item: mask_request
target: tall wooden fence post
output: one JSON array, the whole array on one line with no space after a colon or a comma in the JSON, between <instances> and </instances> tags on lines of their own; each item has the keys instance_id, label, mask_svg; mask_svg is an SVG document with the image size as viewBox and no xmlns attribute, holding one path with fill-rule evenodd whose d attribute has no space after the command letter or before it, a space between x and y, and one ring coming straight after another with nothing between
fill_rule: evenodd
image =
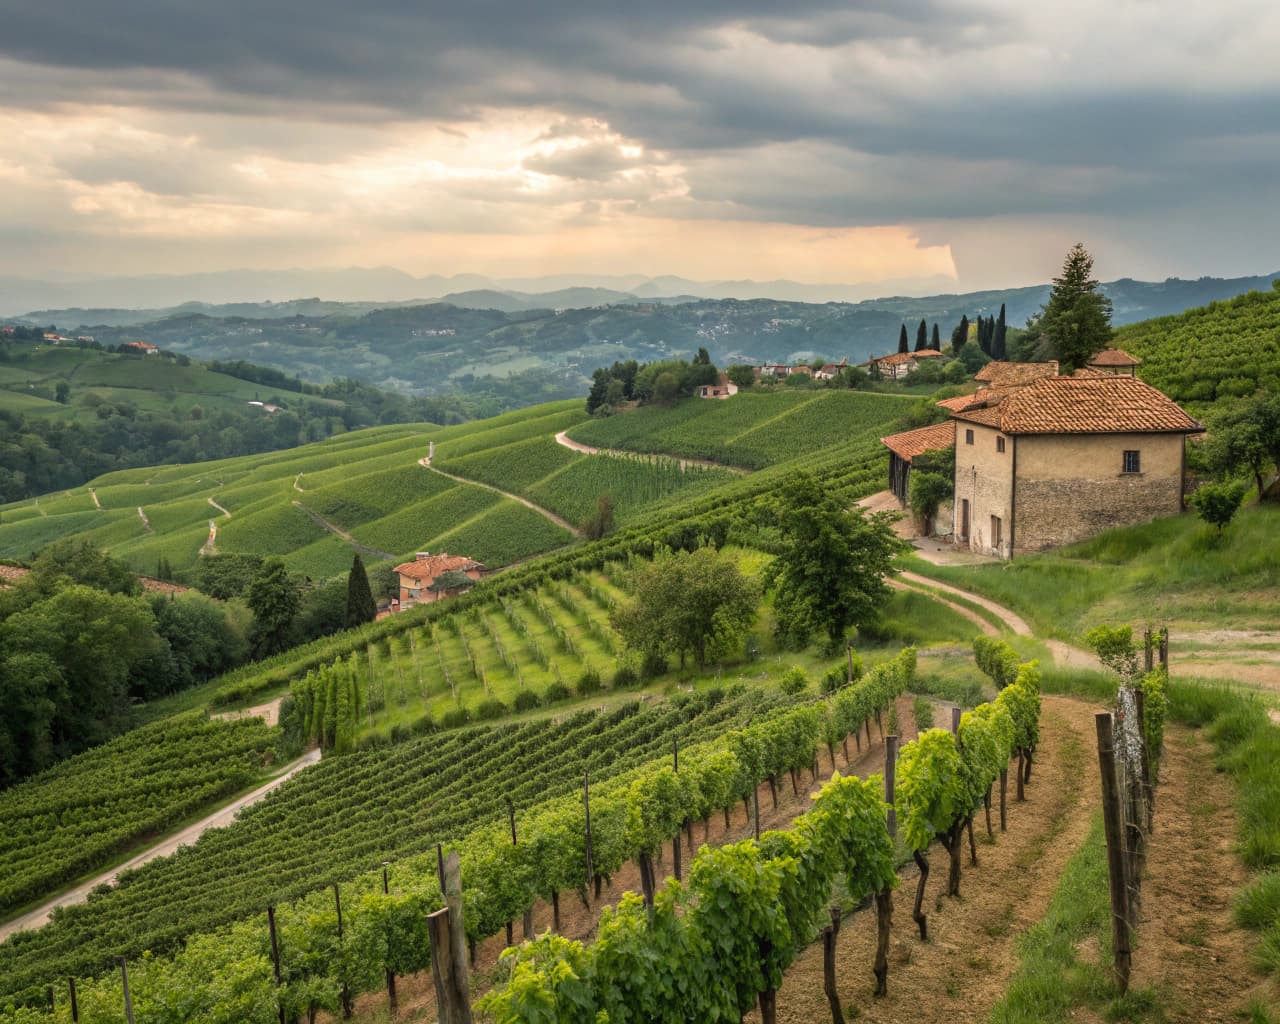
<instances>
[{"instance_id":1,"label":"tall wooden fence post","mask_svg":"<svg viewBox=\"0 0 1280 1024\"><path fill-rule=\"evenodd\" d=\"M891 733L886 739L884 779L885 793L885 801L888 806L887 815L887 827L890 837L896 836L897 827L895 801L896 781L896 766L898 743L899 737Z\"/></svg>"},{"instance_id":2,"label":"tall wooden fence post","mask_svg":"<svg viewBox=\"0 0 1280 1024\"><path fill-rule=\"evenodd\" d=\"M343 962L340 980L341 985L340 998L343 1019L350 1019L352 1012L350 992L346 977L346 973L344 949L344 934L342 908L338 883L333 883L333 889L337 922L337 934L339 949L339 955Z\"/></svg>"},{"instance_id":3,"label":"tall wooden fence post","mask_svg":"<svg viewBox=\"0 0 1280 1024\"><path fill-rule=\"evenodd\" d=\"M462 1013L457 1019L457 1024L471 1024L472 1018L471 1012L468 973L468 952L463 914L460 856L456 851L451 851L445 861L445 892L446 904L450 912L451 952L454 962L453 981Z\"/></svg>"},{"instance_id":4,"label":"tall wooden fence post","mask_svg":"<svg viewBox=\"0 0 1280 1024\"><path fill-rule=\"evenodd\" d=\"M394 1019L398 1011L398 999L396 989L396 973L388 966L385 972L390 1016ZM382 876L384 896L389 896L389 862L384 862Z\"/></svg>"},{"instance_id":5,"label":"tall wooden fence post","mask_svg":"<svg viewBox=\"0 0 1280 1024\"><path fill-rule=\"evenodd\" d=\"M754 838L759 841L761 832L758 791L758 784L752 788L753 823L754 831Z\"/></svg>"},{"instance_id":6,"label":"tall wooden fence post","mask_svg":"<svg viewBox=\"0 0 1280 1024\"><path fill-rule=\"evenodd\" d=\"M279 948L275 918L275 908L272 904L267 909L270 941L273 964L274 980L277 992L278 1016L279 1024L286 1024L286 1016L281 994L282 979Z\"/></svg>"},{"instance_id":7,"label":"tall wooden fence post","mask_svg":"<svg viewBox=\"0 0 1280 1024\"><path fill-rule=\"evenodd\" d=\"M121 957L120 962L122 977L123 994L125 1017L127 1024L135 1024L132 1002L127 969L127 963L126 958Z\"/></svg>"},{"instance_id":8,"label":"tall wooden fence post","mask_svg":"<svg viewBox=\"0 0 1280 1024\"><path fill-rule=\"evenodd\" d=\"M1153 670L1153 637L1151 629L1148 627L1144 632L1144 668L1147 673Z\"/></svg>"},{"instance_id":9,"label":"tall wooden fence post","mask_svg":"<svg viewBox=\"0 0 1280 1024\"><path fill-rule=\"evenodd\" d=\"M836 945L841 923L841 913L839 907L831 907L830 912L830 924L822 929L823 941L824 989L830 1009L833 1024L846 1024L840 1005L836 974Z\"/></svg>"},{"instance_id":10,"label":"tall wooden fence post","mask_svg":"<svg viewBox=\"0 0 1280 1024\"><path fill-rule=\"evenodd\" d=\"M1095 715L1104 823L1107 847L1109 884L1111 898L1112 932L1115 982L1122 995L1127 992L1131 963L1131 954L1128 901L1129 897L1122 813L1116 770L1112 714L1104 712Z\"/></svg>"},{"instance_id":11,"label":"tall wooden fence post","mask_svg":"<svg viewBox=\"0 0 1280 1024\"><path fill-rule=\"evenodd\" d=\"M74 977L69 977L68 982L71 1013L73 1024L78 1024L79 1020L78 1004L77 997L76 986Z\"/></svg>"},{"instance_id":12,"label":"tall wooden fence post","mask_svg":"<svg viewBox=\"0 0 1280 1024\"><path fill-rule=\"evenodd\" d=\"M585 869L587 890L590 891L594 880L593 859L593 846L591 824L589 789L589 772L584 770L584 784L583 788L585 829Z\"/></svg>"}]
</instances>

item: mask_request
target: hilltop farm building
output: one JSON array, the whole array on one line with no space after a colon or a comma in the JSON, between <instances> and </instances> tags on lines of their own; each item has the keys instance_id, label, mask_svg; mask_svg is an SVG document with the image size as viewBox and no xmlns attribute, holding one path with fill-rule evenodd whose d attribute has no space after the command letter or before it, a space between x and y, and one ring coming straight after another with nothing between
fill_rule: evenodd
<instances>
[{"instance_id":1,"label":"hilltop farm building","mask_svg":"<svg viewBox=\"0 0 1280 1024\"><path fill-rule=\"evenodd\" d=\"M955 443L953 535L957 547L1009 559L1017 552L1040 551L1079 541L1110 527L1134 524L1182 512L1185 481L1185 437L1204 428L1161 392L1132 376L1087 370L1073 376L1059 376L1052 364L1004 364L986 375L997 384L942 403L950 415L948 422L881 439L890 452L890 486L901 503L907 504L911 460L926 451Z\"/></svg>"}]
</instances>

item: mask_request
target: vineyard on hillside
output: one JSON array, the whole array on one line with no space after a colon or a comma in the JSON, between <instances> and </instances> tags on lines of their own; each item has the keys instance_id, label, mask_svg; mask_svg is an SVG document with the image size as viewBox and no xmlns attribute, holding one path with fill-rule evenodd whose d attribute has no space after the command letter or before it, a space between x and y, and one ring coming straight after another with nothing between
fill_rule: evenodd
<instances>
[{"instance_id":1,"label":"vineyard on hillside","mask_svg":"<svg viewBox=\"0 0 1280 1024\"><path fill-rule=\"evenodd\" d=\"M572 439L597 447L709 460L731 466L758 469L864 437L876 430L883 432L907 412L911 404L899 396L843 391L781 391L769 394L741 393L726 401L684 400L675 409L653 406L584 423L569 430Z\"/></svg>"},{"instance_id":2,"label":"vineyard on hillside","mask_svg":"<svg viewBox=\"0 0 1280 1024\"><path fill-rule=\"evenodd\" d=\"M560 721L542 719L514 725L461 730L326 760L299 773L289 784L242 813L233 827L208 832L192 847L130 873L119 886L65 910L40 931L15 935L0 946L0 1000L42 992L47 980L72 974L82 977L105 967L115 955L170 948L191 935L261 912L267 903L288 900L375 869L382 862L432 850L436 841L458 841L471 829L506 816L506 798L520 810L579 787L584 769L601 781L636 767L670 749L673 738L690 747L757 719L795 699L763 691L741 687L647 705L632 701L605 715L581 710ZM416 869L400 873L401 884L425 874Z\"/></svg>"},{"instance_id":3,"label":"vineyard on hillside","mask_svg":"<svg viewBox=\"0 0 1280 1024\"><path fill-rule=\"evenodd\" d=\"M445 429L428 424L372 428L287 451L198 464L112 473L80 489L0 508L0 557L25 557L52 540L72 534L90 539L142 572L152 572L162 557L180 571L191 568L210 536L210 521L217 525L215 551L284 556L288 567L320 579L349 569L353 547L329 528L348 531L376 562L378 552L395 559L419 550L452 546L487 564L501 565L562 545L571 537L532 510L506 503L489 491L446 480L417 465L432 441L460 451L480 452L524 438L545 438L583 419L580 402L561 402Z\"/></svg>"},{"instance_id":4,"label":"vineyard on hillside","mask_svg":"<svg viewBox=\"0 0 1280 1024\"><path fill-rule=\"evenodd\" d=\"M1138 375L1176 400L1197 404L1248 396L1258 389L1280 390L1280 285L1269 292L1253 292L1174 315L1131 324L1116 331L1114 344L1143 360Z\"/></svg>"},{"instance_id":5,"label":"vineyard on hillside","mask_svg":"<svg viewBox=\"0 0 1280 1024\"><path fill-rule=\"evenodd\" d=\"M275 760L280 732L253 718L231 721L212 720L190 713L146 726L66 761L31 780L0 792L0 819L6 823L0 838L0 914L8 914L104 863L148 837L166 830L256 781Z\"/></svg>"}]
</instances>

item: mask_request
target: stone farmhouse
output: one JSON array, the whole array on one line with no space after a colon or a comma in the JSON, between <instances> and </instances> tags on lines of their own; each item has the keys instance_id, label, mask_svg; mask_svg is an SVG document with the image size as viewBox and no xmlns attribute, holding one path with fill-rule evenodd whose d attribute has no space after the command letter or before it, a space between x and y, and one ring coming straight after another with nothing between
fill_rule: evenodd
<instances>
[{"instance_id":1,"label":"stone farmhouse","mask_svg":"<svg viewBox=\"0 0 1280 1024\"><path fill-rule=\"evenodd\" d=\"M983 371L1002 384L939 403L951 414L948 422L881 439L890 452L890 486L901 503L906 504L911 463L924 452L955 443L953 535L957 547L1009 559L1017 553L1049 549L1082 540L1105 529L1181 513L1184 504L1186 436L1204 429L1168 397L1135 377L1087 369L1074 376L1059 376L1053 364L990 364Z\"/></svg>"},{"instance_id":2,"label":"stone farmhouse","mask_svg":"<svg viewBox=\"0 0 1280 1024\"><path fill-rule=\"evenodd\" d=\"M924 361L944 358L940 351L932 349L923 349L918 351L908 352L896 352L890 355L870 358L867 366L869 372L877 366L882 377L886 379L900 379L908 376L918 368Z\"/></svg>"},{"instance_id":3,"label":"stone farmhouse","mask_svg":"<svg viewBox=\"0 0 1280 1024\"><path fill-rule=\"evenodd\" d=\"M729 380L726 374L722 371L719 375L717 383L713 385L702 385L697 388L697 397L712 399L725 399L738 393L738 387Z\"/></svg>"},{"instance_id":4,"label":"stone farmhouse","mask_svg":"<svg viewBox=\"0 0 1280 1024\"><path fill-rule=\"evenodd\" d=\"M426 552L419 552L414 560L396 566L394 570L398 577L399 589L398 609L403 610L418 604L431 603L461 592L465 587L442 587L437 585L437 580L450 574L461 573L471 580L478 580L485 568L483 564L463 556L453 556L446 553L432 555Z\"/></svg>"}]
</instances>

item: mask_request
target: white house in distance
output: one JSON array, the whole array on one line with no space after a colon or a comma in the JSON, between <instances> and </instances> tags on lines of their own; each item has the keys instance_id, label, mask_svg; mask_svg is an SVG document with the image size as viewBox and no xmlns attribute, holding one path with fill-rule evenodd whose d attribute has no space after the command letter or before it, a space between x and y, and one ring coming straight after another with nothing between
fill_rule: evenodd
<instances>
[{"instance_id":1,"label":"white house in distance","mask_svg":"<svg viewBox=\"0 0 1280 1024\"><path fill-rule=\"evenodd\" d=\"M871 358L867 365L869 372L877 366L882 377L888 379L899 379L911 375L923 361L943 358L941 351L930 349L911 352L896 352L890 355Z\"/></svg>"},{"instance_id":2,"label":"white house in distance","mask_svg":"<svg viewBox=\"0 0 1280 1024\"><path fill-rule=\"evenodd\" d=\"M717 383L713 385L702 385L698 387L698 397L713 399L725 399L738 393L738 387L729 380L726 374L722 370L719 374Z\"/></svg>"}]
</instances>

